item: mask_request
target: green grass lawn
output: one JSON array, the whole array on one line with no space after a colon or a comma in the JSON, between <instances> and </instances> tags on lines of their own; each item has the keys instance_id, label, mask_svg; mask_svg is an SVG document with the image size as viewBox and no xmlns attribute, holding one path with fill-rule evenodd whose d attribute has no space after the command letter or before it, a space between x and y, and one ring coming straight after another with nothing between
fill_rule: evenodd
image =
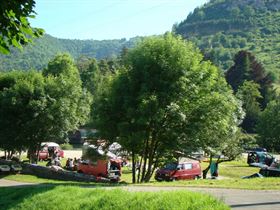
<instances>
[{"instance_id":1,"label":"green grass lawn","mask_svg":"<svg viewBox=\"0 0 280 210\"><path fill-rule=\"evenodd\" d=\"M259 172L259 168L249 167L245 159L241 159L236 161L226 162L219 164L219 174L222 179L214 180L210 179L202 180L179 181L173 182L159 182L155 181L153 177L149 183L141 184L139 185L165 186L179 186L200 187L227 188L244 189L267 190L280 190L280 178L267 178L241 179L241 177L253 174ZM58 181L46 179L38 178L36 176L26 175L9 175L5 177L5 179L19 181L24 182L54 184L89 185L94 186L99 185L103 185L105 184L90 183L72 182ZM122 182L121 184L131 184L131 170L125 167L123 169L123 173L121 178ZM207 167L208 163L202 163L202 167L203 169ZM45 163L44 161L39 164Z\"/></svg>"},{"instance_id":2,"label":"green grass lawn","mask_svg":"<svg viewBox=\"0 0 280 210\"><path fill-rule=\"evenodd\" d=\"M75 187L55 186L42 186L38 187L12 188L1 188L0 193L0 208L7 210L50 210L48 209L57 210L63 209L72 210L84 209L99 210L162 210L169 210L188 209L193 210L197 209L204 210L229 210L228 206L208 195L185 191L159 192L132 192L116 189L110 189L110 190Z\"/></svg>"}]
</instances>

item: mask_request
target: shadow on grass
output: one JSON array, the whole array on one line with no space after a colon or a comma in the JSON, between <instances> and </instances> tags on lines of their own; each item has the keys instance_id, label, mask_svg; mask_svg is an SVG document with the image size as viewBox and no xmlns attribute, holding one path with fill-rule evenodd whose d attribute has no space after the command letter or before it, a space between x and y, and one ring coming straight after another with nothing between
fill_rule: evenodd
<instances>
[{"instance_id":1,"label":"shadow on grass","mask_svg":"<svg viewBox=\"0 0 280 210\"><path fill-rule=\"evenodd\" d=\"M26 186L26 185L7 187L0 187L0 205L1 209L7 209L7 210L14 207L18 205L24 201L24 199L27 199L35 195L35 194L42 193L46 192L55 188L55 186L40 184L39 185L33 186Z\"/></svg>"},{"instance_id":2,"label":"shadow on grass","mask_svg":"<svg viewBox=\"0 0 280 210\"><path fill-rule=\"evenodd\" d=\"M1 187L0 185L0 209L5 209L7 210L14 207L19 205L26 199L28 199L32 197L37 194L46 192L54 189L59 186L70 186L86 188L107 188L105 187L111 188L123 186L127 186L128 184L123 182L123 183L104 184L102 183L70 183L64 182L62 183L51 183L29 184L23 184L16 186L11 186L5 187L7 186ZM1 179L4 176L0 176Z\"/></svg>"}]
</instances>

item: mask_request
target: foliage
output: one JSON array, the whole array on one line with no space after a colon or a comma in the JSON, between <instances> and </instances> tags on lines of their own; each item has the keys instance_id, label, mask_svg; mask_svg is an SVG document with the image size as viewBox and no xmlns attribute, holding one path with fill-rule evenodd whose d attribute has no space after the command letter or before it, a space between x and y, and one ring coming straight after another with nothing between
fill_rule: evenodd
<instances>
[{"instance_id":1,"label":"foliage","mask_svg":"<svg viewBox=\"0 0 280 210\"><path fill-rule=\"evenodd\" d=\"M253 54L247 51L241 51L236 54L234 61L234 65L226 72L226 77L227 81L231 86L235 92L236 92L239 87L247 80L248 81L252 81L260 85L260 89L263 99L266 99L267 89L271 87L272 81L270 75L266 73L266 72L261 63L258 62ZM263 100L261 105L265 105L265 101Z\"/></svg>"},{"instance_id":2,"label":"foliage","mask_svg":"<svg viewBox=\"0 0 280 210\"><path fill-rule=\"evenodd\" d=\"M60 55L50 62L48 68L44 70L43 74L39 72L32 71L26 72L21 72L17 71L0 74L0 137L0 147L8 151L21 150L25 148L29 148L35 150L39 147L41 142L53 140L54 141L63 142L67 137L67 133L71 130L75 129L81 124L86 122L90 109L91 97L87 92L82 90L81 83L78 71L75 66L73 60L67 55Z\"/></svg>"},{"instance_id":3,"label":"foliage","mask_svg":"<svg viewBox=\"0 0 280 210\"><path fill-rule=\"evenodd\" d=\"M35 0L23 0L19 1L7 0L1 2L0 7L0 53L7 54L10 52L10 46L13 46L22 50L22 46L28 43L32 42L32 38L41 36L43 32L43 29L34 28L30 27L29 18L34 18L35 13L33 9L35 6Z\"/></svg>"},{"instance_id":4,"label":"foliage","mask_svg":"<svg viewBox=\"0 0 280 210\"><path fill-rule=\"evenodd\" d=\"M14 209L28 209L32 210L37 209L57 209L58 206L61 209L90 209L94 210L96 209L100 210L105 209L128 210L140 210L145 209L149 210L170 209L181 209L222 210L229 209L228 206L208 195L203 195L199 193L186 191L166 192L132 192L120 190L115 190L89 189L77 187L64 187L66 186L56 187L40 187L18 188L19 189L11 188L5 188L1 189L1 198L0 202L2 207L7 210ZM76 197L73 199L73 194Z\"/></svg>"},{"instance_id":5,"label":"foliage","mask_svg":"<svg viewBox=\"0 0 280 210\"><path fill-rule=\"evenodd\" d=\"M0 75L0 115L0 140L0 147L6 150L11 151L16 150L20 151L30 144L34 144L34 138L41 138L41 133L37 133L39 128L38 125L42 126L42 115L47 105L44 89L45 85L43 75L32 71L27 73L21 72L4 73ZM31 126L33 130L29 134Z\"/></svg>"},{"instance_id":6,"label":"foliage","mask_svg":"<svg viewBox=\"0 0 280 210\"><path fill-rule=\"evenodd\" d=\"M266 148L270 151L273 151L280 152L280 131L279 133L280 127L280 99L278 98L277 100L271 101L263 112L261 113L260 118L258 125L258 126L259 142L258 140L259 145Z\"/></svg>"},{"instance_id":7,"label":"foliage","mask_svg":"<svg viewBox=\"0 0 280 210\"><path fill-rule=\"evenodd\" d=\"M103 149L99 150L99 148L86 147L85 151L82 158L86 160L91 160L89 161L96 162L98 160L106 160L108 158L104 152L103 154Z\"/></svg>"},{"instance_id":8,"label":"foliage","mask_svg":"<svg viewBox=\"0 0 280 210\"><path fill-rule=\"evenodd\" d=\"M226 71L232 65L232 61L236 53L241 50L251 50L263 64L267 72L272 72L275 76L276 81L279 82L280 70L279 43L280 39L279 34L280 31L278 22L280 15L280 7L278 1L272 1L260 0L256 1L250 0L218 0L211 1L196 9L191 13L188 16L185 20L178 24L172 27L175 32L192 41L200 48L207 58ZM203 16L198 14L204 14Z\"/></svg>"},{"instance_id":9,"label":"foliage","mask_svg":"<svg viewBox=\"0 0 280 210\"><path fill-rule=\"evenodd\" d=\"M242 107L246 113L246 115L241 125L242 128L249 133L254 133L255 131L256 124L258 120L259 114L260 116L261 110L260 103L258 102L262 97L259 90L260 89L260 85L251 81L244 81L244 82L239 88L236 94L237 96L243 103Z\"/></svg>"},{"instance_id":10,"label":"foliage","mask_svg":"<svg viewBox=\"0 0 280 210\"><path fill-rule=\"evenodd\" d=\"M113 141L117 141L132 153L133 170L139 156L140 168L138 181L148 181L151 177L158 164L159 159L167 153L187 148L196 149L201 148L205 149L209 147L216 148L226 144L226 138L235 134L241 115L241 109L221 74L210 62L202 62L202 54L189 43L168 33L162 36L148 38L127 53L123 60L127 67L122 69L103 86L102 91L98 92L93 105L94 122L103 137ZM135 170L132 181L136 182Z\"/></svg>"},{"instance_id":11,"label":"foliage","mask_svg":"<svg viewBox=\"0 0 280 210\"><path fill-rule=\"evenodd\" d=\"M40 70L45 68L50 60L51 60L59 53L69 53L75 60L79 60L81 58L94 58L99 59L112 58L117 57L124 47L130 48L143 38L138 37L132 38L129 40L124 39L106 40L101 41L93 40L81 40L59 39L46 34L42 37L35 40L34 39L34 43L23 47L23 50L21 51L11 48L11 55L0 55L0 60L1 66L0 71L6 71L16 69L26 70L35 69Z\"/></svg>"}]
</instances>

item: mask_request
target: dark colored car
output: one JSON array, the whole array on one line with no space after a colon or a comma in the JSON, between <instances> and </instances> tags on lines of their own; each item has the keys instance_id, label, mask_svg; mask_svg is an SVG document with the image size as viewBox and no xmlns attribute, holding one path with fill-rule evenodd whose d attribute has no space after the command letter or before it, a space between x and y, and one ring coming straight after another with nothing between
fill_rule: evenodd
<instances>
[{"instance_id":1,"label":"dark colored car","mask_svg":"<svg viewBox=\"0 0 280 210\"><path fill-rule=\"evenodd\" d=\"M272 155L266 152L258 152L252 151L248 153L247 162L249 165L253 165L254 163L258 163L263 164L269 166L270 166L275 159Z\"/></svg>"},{"instance_id":2,"label":"dark colored car","mask_svg":"<svg viewBox=\"0 0 280 210\"><path fill-rule=\"evenodd\" d=\"M260 172L259 173L265 177L280 177L280 169L271 167L266 167L268 168L264 168L260 169Z\"/></svg>"},{"instance_id":3,"label":"dark colored car","mask_svg":"<svg viewBox=\"0 0 280 210\"><path fill-rule=\"evenodd\" d=\"M199 161L189 161L191 162L174 163L170 163L168 164L163 168L156 171L155 178L158 181L168 181L179 180L192 179L196 179L201 177L201 167Z\"/></svg>"}]
</instances>

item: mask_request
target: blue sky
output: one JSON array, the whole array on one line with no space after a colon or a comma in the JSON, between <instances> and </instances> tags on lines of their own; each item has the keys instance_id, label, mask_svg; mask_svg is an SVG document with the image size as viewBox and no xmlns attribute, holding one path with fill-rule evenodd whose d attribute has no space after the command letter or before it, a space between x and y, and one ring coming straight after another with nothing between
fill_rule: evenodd
<instances>
[{"instance_id":1,"label":"blue sky","mask_svg":"<svg viewBox=\"0 0 280 210\"><path fill-rule=\"evenodd\" d=\"M187 16L195 7L203 5L208 0L36 0L36 6L35 10L37 13L36 19L31 20L31 26L38 27L45 29L46 33L59 38L80 39L93 39L100 40L109 39L130 38L136 36L142 36L160 34L170 30L175 22L179 22L185 19Z\"/></svg>"}]
</instances>

